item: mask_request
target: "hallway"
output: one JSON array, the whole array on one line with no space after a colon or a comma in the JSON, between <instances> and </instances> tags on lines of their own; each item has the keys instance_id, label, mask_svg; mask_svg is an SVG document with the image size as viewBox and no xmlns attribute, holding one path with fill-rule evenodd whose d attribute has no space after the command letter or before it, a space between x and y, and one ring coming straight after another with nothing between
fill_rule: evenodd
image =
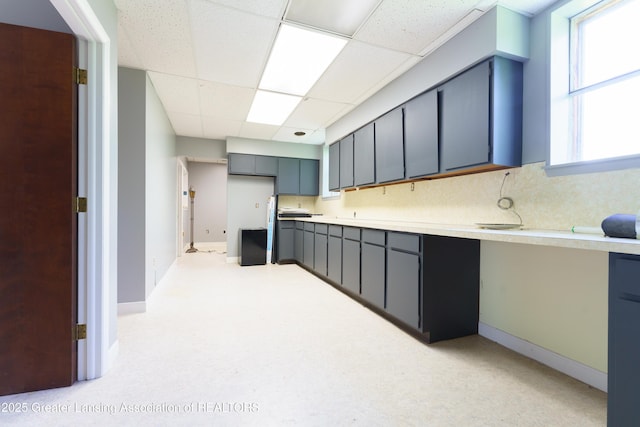
<instances>
[{"instance_id":1,"label":"hallway","mask_svg":"<svg viewBox=\"0 0 640 427\"><path fill-rule=\"evenodd\" d=\"M0 423L7 425L188 425L269 426L294 425L309 426L348 425L379 426L602 426L606 424L606 394L529 360L477 335L427 346L294 264L245 267L227 263L223 253L201 252L180 257L151 296L147 313L119 317L120 354L114 368L103 378L66 388L0 398ZM26 414L7 409L20 407Z\"/></svg>"}]
</instances>

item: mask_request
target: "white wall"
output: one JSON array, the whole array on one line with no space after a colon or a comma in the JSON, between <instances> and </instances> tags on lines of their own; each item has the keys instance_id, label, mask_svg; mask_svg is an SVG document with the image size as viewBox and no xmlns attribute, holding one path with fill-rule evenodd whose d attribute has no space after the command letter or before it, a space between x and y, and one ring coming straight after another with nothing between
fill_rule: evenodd
<instances>
[{"instance_id":1,"label":"white wall","mask_svg":"<svg viewBox=\"0 0 640 427\"><path fill-rule=\"evenodd\" d=\"M227 164L196 162L188 162L189 186L196 190L194 225L194 242L226 242L227 238L226 232L227 224ZM187 242L189 234L187 227Z\"/></svg>"}]
</instances>

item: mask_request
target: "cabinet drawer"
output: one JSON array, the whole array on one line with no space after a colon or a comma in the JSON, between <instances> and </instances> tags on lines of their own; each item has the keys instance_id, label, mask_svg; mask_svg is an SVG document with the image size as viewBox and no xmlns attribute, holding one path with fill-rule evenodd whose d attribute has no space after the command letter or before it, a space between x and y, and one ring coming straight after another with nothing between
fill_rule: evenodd
<instances>
[{"instance_id":1,"label":"cabinet drawer","mask_svg":"<svg viewBox=\"0 0 640 427\"><path fill-rule=\"evenodd\" d=\"M640 260L623 258L622 257L615 260L615 267L618 276L614 286L611 288L615 293L615 295L624 299L629 299L635 302L640 302L640 285L637 278L640 271Z\"/></svg>"},{"instance_id":2,"label":"cabinet drawer","mask_svg":"<svg viewBox=\"0 0 640 427\"><path fill-rule=\"evenodd\" d=\"M388 246L394 249L415 253L419 253L420 249L420 235L392 232L388 232Z\"/></svg>"},{"instance_id":3,"label":"cabinet drawer","mask_svg":"<svg viewBox=\"0 0 640 427\"><path fill-rule=\"evenodd\" d=\"M296 225L295 226L295 221L287 221L279 220L278 222L279 228L284 229L294 229Z\"/></svg>"},{"instance_id":4,"label":"cabinet drawer","mask_svg":"<svg viewBox=\"0 0 640 427\"><path fill-rule=\"evenodd\" d=\"M313 223L305 222L304 225L304 229L307 231L314 231L315 227L315 224Z\"/></svg>"},{"instance_id":5,"label":"cabinet drawer","mask_svg":"<svg viewBox=\"0 0 640 427\"><path fill-rule=\"evenodd\" d=\"M300 230L304 230L304 222L298 221L296 221L296 229Z\"/></svg>"},{"instance_id":6,"label":"cabinet drawer","mask_svg":"<svg viewBox=\"0 0 640 427\"><path fill-rule=\"evenodd\" d=\"M363 229L362 234L362 241L373 244L384 246L385 244L385 231L368 229Z\"/></svg>"},{"instance_id":7,"label":"cabinet drawer","mask_svg":"<svg viewBox=\"0 0 640 427\"><path fill-rule=\"evenodd\" d=\"M358 228L348 227L344 227L343 232L343 237L347 239L360 241L360 229Z\"/></svg>"},{"instance_id":8,"label":"cabinet drawer","mask_svg":"<svg viewBox=\"0 0 640 427\"><path fill-rule=\"evenodd\" d=\"M318 234L327 235L328 229L328 225L326 224L315 224L315 232Z\"/></svg>"},{"instance_id":9,"label":"cabinet drawer","mask_svg":"<svg viewBox=\"0 0 640 427\"><path fill-rule=\"evenodd\" d=\"M329 235L338 237L342 237L342 230L343 230L341 226L331 225L329 225Z\"/></svg>"}]
</instances>

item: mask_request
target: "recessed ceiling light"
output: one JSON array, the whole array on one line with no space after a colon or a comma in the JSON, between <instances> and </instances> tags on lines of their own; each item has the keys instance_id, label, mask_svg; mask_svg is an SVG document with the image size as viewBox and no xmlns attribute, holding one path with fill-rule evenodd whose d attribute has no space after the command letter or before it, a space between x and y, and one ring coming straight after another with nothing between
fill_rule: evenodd
<instances>
[{"instance_id":1,"label":"recessed ceiling light","mask_svg":"<svg viewBox=\"0 0 640 427\"><path fill-rule=\"evenodd\" d=\"M297 96L258 90L254 98L251 108L247 117L247 121L257 123L273 125L281 125L289 116L296 107L302 98Z\"/></svg>"},{"instance_id":2,"label":"recessed ceiling light","mask_svg":"<svg viewBox=\"0 0 640 427\"><path fill-rule=\"evenodd\" d=\"M306 132L302 131L298 131L294 132L294 135L297 136L302 136L306 135Z\"/></svg>"},{"instance_id":3,"label":"recessed ceiling light","mask_svg":"<svg viewBox=\"0 0 640 427\"><path fill-rule=\"evenodd\" d=\"M303 96L307 93L341 51L347 43L347 39L325 33L310 30L285 24L282 24L280 28L259 85L260 89Z\"/></svg>"}]
</instances>

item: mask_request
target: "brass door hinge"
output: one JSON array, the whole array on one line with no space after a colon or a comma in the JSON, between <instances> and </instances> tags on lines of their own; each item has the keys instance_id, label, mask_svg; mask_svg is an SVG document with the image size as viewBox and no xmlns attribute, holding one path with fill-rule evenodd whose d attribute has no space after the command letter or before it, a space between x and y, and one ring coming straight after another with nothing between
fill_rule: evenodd
<instances>
[{"instance_id":1,"label":"brass door hinge","mask_svg":"<svg viewBox=\"0 0 640 427\"><path fill-rule=\"evenodd\" d=\"M73 212L78 213L86 213L87 211L87 198L85 197L77 197L73 199Z\"/></svg>"},{"instance_id":2,"label":"brass door hinge","mask_svg":"<svg viewBox=\"0 0 640 427\"><path fill-rule=\"evenodd\" d=\"M86 324L77 324L73 329L73 339L74 341L83 340L87 338L87 335Z\"/></svg>"},{"instance_id":3,"label":"brass door hinge","mask_svg":"<svg viewBox=\"0 0 640 427\"><path fill-rule=\"evenodd\" d=\"M86 85L88 77L87 76L87 70L74 67L74 80L76 84L82 85Z\"/></svg>"}]
</instances>

